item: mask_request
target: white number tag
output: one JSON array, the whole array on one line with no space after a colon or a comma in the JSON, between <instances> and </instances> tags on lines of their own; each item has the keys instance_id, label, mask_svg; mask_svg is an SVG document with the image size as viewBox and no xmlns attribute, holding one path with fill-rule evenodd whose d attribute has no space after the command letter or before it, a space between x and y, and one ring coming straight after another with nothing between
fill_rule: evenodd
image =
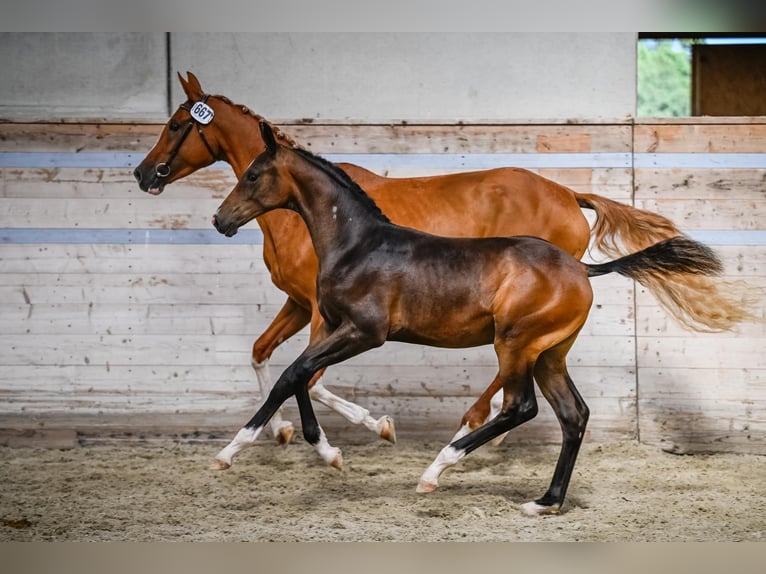
<instances>
[{"instance_id":1,"label":"white number tag","mask_svg":"<svg viewBox=\"0 0 766 574\"><path fill-rule=\"evenodd\" d=\"M205 103L200 101L195 103L191 108L190 113L192 117L200 123L204 125L209 124L212 120L214 116L214 110Z\"/></svg>"}]
</instances>

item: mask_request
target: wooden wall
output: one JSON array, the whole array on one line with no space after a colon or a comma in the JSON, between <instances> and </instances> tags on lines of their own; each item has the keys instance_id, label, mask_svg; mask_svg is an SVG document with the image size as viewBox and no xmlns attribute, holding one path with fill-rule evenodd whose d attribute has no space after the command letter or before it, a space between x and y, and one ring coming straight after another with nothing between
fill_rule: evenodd
<instances>
[{"instance_id":1,"label":"wooden wall","mask_svg":"<svg viewBox=\"0 0 766 574\"><path fill-rule=\"evenodd\" d=\"M256 223L229 241L210 228L209 218L235 181L227 165L218 164L172 185L158 198L142 193L130 173L154 143L161 126L152 124L84 124L0 123L0 309L4 327L0 336L0 428L7 443L31 437L68 441L167 435L226 437L249 418L261 399L249 359L250 347L284 302L284 295L271 285L263 263ZM727 274L764 287L764 193L766 166L766 121L664 122L565 123L496 125L400 125L298 124L283 129L333 161L350 159L392 176L438 173L498 165L526 166L565 185L664 213L715 246L726 260ZM746 325L739 334L695 335L680 329L660 310L653 298L622 277L594 278L595 304L587 324L570 355L570 371L592 412L587 440L597 442L636 438L676 451L717 450L766 453L764 325ZM449 439L462 414L493 377L496 363L491 349L445 350L392 343L327 371L324 384L378 415L394 415L399 433ZM516 441L559 441L559 430L549 407L541 401L541 416L512 433ZM333 442L373 438L321 407L319 415ZM271 361L274 379L307 343L305 331L280 347Z\"/></svg>"}]
</instances>

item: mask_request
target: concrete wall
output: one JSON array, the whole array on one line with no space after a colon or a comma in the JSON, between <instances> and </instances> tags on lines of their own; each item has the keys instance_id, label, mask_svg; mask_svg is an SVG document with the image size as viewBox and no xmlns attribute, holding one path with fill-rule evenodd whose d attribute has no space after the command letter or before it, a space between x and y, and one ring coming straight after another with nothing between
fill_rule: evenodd
<instances>
[{"instance_id":1,"label":"concrete wall","mask_svg":"<svg viewBox=\"0 0 766 574\"><path fill-rule=\"evenodd\" d=\"M367 122L399 120L425 121L624 118L635 111L635 34L537 33L480 34L436 33L74 33L0 33L0 65L4 78L0 86L0 118L15 119L165 119L168 114L168 89L172 90L173 108L183 99L174 72L192 70L209 89L250 105L273 120L308 118Z\"/></svg>"},{"instance_id":2,"label":"concrete wall","mask_svg":"<svg viewBox=\"0 0 766 574\"><path fill-rule=\"evenodd\" d=\"M167 116L167 75L166 36L162 33L1 33L0 37L0 67L3 77L0 87L0 119L52 119L65 118L88 119L107 119L136 118L159 119Z\"/></svg>"}]
</instances>

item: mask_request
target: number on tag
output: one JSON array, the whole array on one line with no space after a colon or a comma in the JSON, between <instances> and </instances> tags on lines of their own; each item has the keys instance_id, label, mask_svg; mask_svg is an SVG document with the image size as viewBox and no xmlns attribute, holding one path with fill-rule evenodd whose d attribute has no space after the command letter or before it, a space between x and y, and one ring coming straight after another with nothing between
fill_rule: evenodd
<instances>
[{"instance_id":1,"label":"number on tag","mask_svg":"<svg viewBox=\"0 0 766 574\"><path fill-rule=\"evenodd\" d=\"M191 116L201 124L206 125L210 123L214 117L214 113L213 109L203 102L195 102L190 111Z\"/></svg>"}]
</instances>

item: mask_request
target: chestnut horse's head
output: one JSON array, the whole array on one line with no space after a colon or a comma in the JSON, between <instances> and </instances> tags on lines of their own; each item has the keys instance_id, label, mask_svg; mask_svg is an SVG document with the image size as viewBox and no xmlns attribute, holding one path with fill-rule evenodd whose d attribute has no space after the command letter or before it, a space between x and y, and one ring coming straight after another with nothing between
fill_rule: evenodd
<instances>
[{"instance_id":1,"label":"chestnut horse's head","mask_svg":"<svg viewBox=\"0 0 766 574\"><path fill-rule=\"evenodd\" d=\"M262 139L267 149L255 158L239 179L236 185L220 206L213 218L213 224L219 232L229 237L234 235L240 227L260 215L277 208L289 206L291 195L290 179L285 172L288 168L289 152L277 143L272 127L265 120L259 123Z\"/></svg>"},{"instance_id":2,"label":"chestnut horse's head","mask_svg":"<svg viewBox=\"0 0 766 574\"><path fill-rule=\"evenodd\" d=\"M197 78L192 73L187 72L188 80L177 74L188 99L174 113L164 127L157 142L144 159L134 171L134 176L142 190L155 195L161 193L166 185L213 163L218 159L219 147L215 137L210 133L214 130L216 112L213 108L213 103L208 101L209 96L203 91Z\"/></svg>"}]
</instances>

